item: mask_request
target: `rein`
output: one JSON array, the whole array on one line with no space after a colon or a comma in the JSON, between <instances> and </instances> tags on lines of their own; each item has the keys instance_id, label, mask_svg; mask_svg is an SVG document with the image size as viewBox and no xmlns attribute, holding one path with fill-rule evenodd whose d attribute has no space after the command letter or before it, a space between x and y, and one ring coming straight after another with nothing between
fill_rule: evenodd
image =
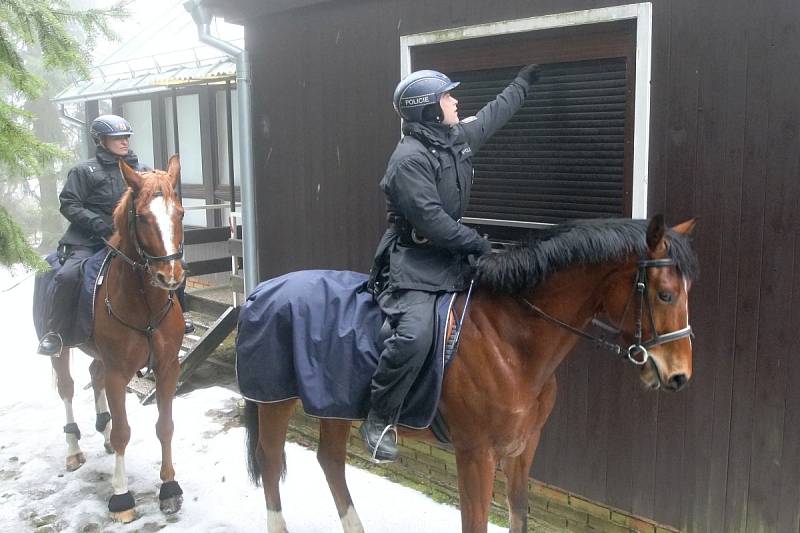
<instances>
[{"instance_id":1,"label":"rein","mask_svg":"<svg viewBox=\"0 0 800 533\"><path fill-rule=\"evenodd\" d=\"M593 342L597 347L606 348L618 355L624 354L625 358L639 366L646 364L650 358L648 349L693 335L691 325L662 335L657 332L652 305L646 296L647 288L647 269L674 266L676 262L670 258L662 259L642 259L638 261L638 270L631 296L626 304L621 323L624 323L632 298L636 301L636 315L634 336L635 342L625 349L622 345L608 341L605 337L592 335L554 317L521 296L518 297L526 307L542 318L585 339ZM623 333L621 328L612 326L594 318L593 323L616 337L620 337ZM653 335L649 340L642 341L643 331L642 322L645 306Z\"/></svg>"}]
</instances>

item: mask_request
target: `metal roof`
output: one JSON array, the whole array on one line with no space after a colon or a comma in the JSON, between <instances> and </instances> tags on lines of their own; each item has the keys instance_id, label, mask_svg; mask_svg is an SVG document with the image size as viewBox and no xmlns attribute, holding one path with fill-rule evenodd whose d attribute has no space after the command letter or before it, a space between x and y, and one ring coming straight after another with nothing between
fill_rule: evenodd
<instances>
[{"instance_id":1,"label":"metal roof","mask_svg":"<svg viewBox=\"0 0 800 533\"><path fill-rule=\"evenodd\" d=\"M74 102L168 91L173 87L204 83L214 83L235 78L236 65L234 60L220 51L199 41L196 26L182 5L182 0L167 0L170 5L166 8L155 9L146 5L160 0L139 0L136 4L143 13L154 13L149 19L143 17L140 31L114 48L109 55L92 67L89 79L76 81L53 98L56 103ZM239 46L244 47L243 28L215 19L211 29L214 34Z\"/></svg>"}]
</instances>

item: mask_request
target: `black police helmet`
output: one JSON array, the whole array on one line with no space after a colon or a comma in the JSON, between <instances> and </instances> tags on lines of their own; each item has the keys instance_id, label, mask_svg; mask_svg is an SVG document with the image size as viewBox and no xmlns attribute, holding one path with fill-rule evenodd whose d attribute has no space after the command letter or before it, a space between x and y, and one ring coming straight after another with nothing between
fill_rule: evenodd
<instances>
[{"instance_id":1,"label":"black police helmet","mask_svg":"<svg viewBox=\"0 0 800 533\"><path fill-rule=\"evenodd\" d=\"M445 75L435 70L421 70L412 73L403 79L397 86L394 93L393 101L395 109L404 120L411 122L437 122L441 120L441 111L439 107L439 101L443 94L450 91L459 85L459 82L453 82ZM431 106L436 107L436 112L431 112Z\"/></svg>"},{"instance_id":2,"label":"black police helmet","mask_svg":"<svg viewBox=\"0 0 800 533\"><path fill-rule=\"evenodd\" d=\"M108 114L99 116L92 121L90 129L90 133L95 142L99 143L104 136L108 137L127 136L135 134L129 122L120 116Z\"/></svg>"}]
</instances>

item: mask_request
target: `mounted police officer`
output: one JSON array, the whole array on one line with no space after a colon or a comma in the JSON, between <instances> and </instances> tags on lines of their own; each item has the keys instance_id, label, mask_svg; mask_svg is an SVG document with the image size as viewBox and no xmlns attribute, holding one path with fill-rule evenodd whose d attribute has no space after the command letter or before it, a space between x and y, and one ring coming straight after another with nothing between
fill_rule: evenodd
<instances>
[{"instance_id":1,"label":"mounted police officer","mask_svg":"<svg viewBox=\"0 0 800 533\"><path fill-rule=\"evenodd\" d=\"M39 341L38 354L56 356L62 349L62 336L71 327L74 307L78 296L82 261L105 247L103 239L111 236L113 211L127 187L120 173L118 160L123 159L135 170L144 170L137 157L129 148L129 138L134 132L127 120L115 115L101 115L91 123L90 133L96 145L96 153L94 158L79 163L70 169L66 183L59 196L61 213L70 223L58 246L58 256L62 266L55 278L47 325L48 333Z\"/></svg>"},{"instance_id":2,"label":"mounted police officer","mask_svg":"<svg viewBox=\"0 0 800 533\"><path fill-rule=\"evenodd\" d=\"M434 305L437 294L464 290L470 269L467 256L485 254L491 250L491 244L474 230L460 223L469 201L473 177L472 157L492 135L508 121L522 105L532 85L538 77L538 65L528 65L521 70L511 84L474 116L459 121L456 99L449 92L459 85L440 72L429 70L415 71L400 82L394 91L394 107L403 120L403 136L391 157L380 185L386 196L388 227L377 248L370 278L370 285L386 318L384 328L392 332L387 339L371 384L371 408L360 430L368 450L375 461L394 461L397 456L395 425L405 398L427 356L433 340Z\"/></svg>"},{"instance_id":3,"label":"mounted police officer","mask_svg":"<svg viewBox=\"0 0 800 533\"><path fill-rule=\"evenodd\" d=\"M129 137L135 133L128 121L116 115L101 115L91 123L90 133L96 145L95 157L79 163L70 169L66 183L59 196L61 213L70 223L58 246L58 256L62 266L55 276L46 326L48 332L41 339L37 350L39 354L51 356L59 354L63 346L63 336L72 325L74 310L80 289L81 265L83 261L105 247L105 240L113 234L112 214L127 186L119 170L119 160L124 159L129 166L138 171L151 170L140 164L137 156L129 147Z\"/></svg>"}]
</instances>

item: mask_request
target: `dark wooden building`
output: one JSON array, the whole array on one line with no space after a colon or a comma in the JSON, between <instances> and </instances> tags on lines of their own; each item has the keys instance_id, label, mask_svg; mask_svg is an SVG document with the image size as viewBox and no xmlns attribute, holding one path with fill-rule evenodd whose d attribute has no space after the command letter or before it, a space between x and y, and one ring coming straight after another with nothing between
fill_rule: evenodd
<instances>
[{"instance_id":1,"label":"dark wooden building","mask_svg":"<svg viewBox=\"0 0 800 533\"><path fill-rule=\"evenodd\" d=\"M544 65L542 76L525 108L477 159L475 193L468 217L496 240L513 239L541 223L586 216L644 216L663 212L672 223L699 215L695 241L703 272L690 297L694 332L694 377L688 390L675 395L643 392L634 371L601 353L582 348L559 369L559 401L545 431L532 473L535 478L598 502L691 532L800 532L800 359L794 345L800 324L800 4L795 0L663 0L627 5L613 0L452 0L433 2L406 0L209 0L229 21L243 23L253 66L253 110L259 273L264 278L305 267L367 270L383 224L383 200L377 185L400 132L390 97L402 74L419 68L434 67L464 81L458 92L463 114L475 109L511 79L520 65L535 61Z\"/></svg>"}]
</instances>

